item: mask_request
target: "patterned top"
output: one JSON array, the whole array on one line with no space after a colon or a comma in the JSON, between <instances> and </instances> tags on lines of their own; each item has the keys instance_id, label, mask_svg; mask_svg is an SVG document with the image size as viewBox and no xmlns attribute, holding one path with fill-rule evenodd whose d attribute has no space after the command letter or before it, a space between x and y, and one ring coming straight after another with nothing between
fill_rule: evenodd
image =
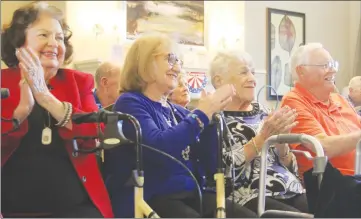
<instances>
[{"instance_id":1,"label":"patterned top","mask_svg":"<svg viewBox=\"0 0 361 219\"><path fill-rule=\"evenodd\" d=\"M249 163L245 163L244 145L254 137L259 131L262 125L262 121L268 114L268 110L261 108L258 103L253 103L253 110L249 112L231 111L225 111L224 114L228 129L232 136L228 138L228 142L224 141L224 159L226 166L226 172L230 173L230 168L232 160L232 153L234 158L234 163L235 187L234 194L229 195L231 199L233 196L235 201L240 204L243 205L252 199L258 197L259 179L261 161L259 156ZM305 192L297 174L298 170L296 158L293 154L291 169L287 169L280 161L273 147L270 147L268 155L268 163L266 183L266 196L271 196L278 199L286 199L294 197L297 194L301 194Z\"/></svg>"}]
</instances>

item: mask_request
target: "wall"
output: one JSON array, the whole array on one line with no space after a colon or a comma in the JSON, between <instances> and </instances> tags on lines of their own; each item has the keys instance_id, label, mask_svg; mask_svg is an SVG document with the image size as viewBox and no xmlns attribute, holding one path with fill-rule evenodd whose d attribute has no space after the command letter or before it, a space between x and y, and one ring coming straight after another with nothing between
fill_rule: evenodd
<instances>
[{"instance_id":1,"label":"wall","mask_svg":"<svg viewBox=\"0 0 361 219\"><path fill-rule=\"evenodd\" d=\"M88 2L66 1L67 15L67 21L74 31L73 39L72 40L76 51L75 60L82 60L99 58L100 59L111 59L111 46L117 42L116 34L120 37L119 42L129 44L125 39L125 33L126 29L125 25L125 2L105 1L100 2L98 1ZM243 9L244 3L241 1L236 2L232 1L215 2L209 1L205 3L205 34L206 32L205 40L208 47L212 49L218 47L219 40L223 37L231 36L229 40L234 41L241 38L243 29L244 17ZM95 23L99 23L105 27L105 33L96 38L92 28ZM183 52L187 53L200 52L205 52L205 48L183 47ZM107 22L108 18L116 19L117 23L110 24ZM119 31L115 32L112 27L117 24ZM243 38L239 42L244 43ZM191 67L201 67L199 66L188 66ZM230 30L233 30L230 35ZM199 63L205 63L200 61Z\"/></svg>"},{"instance_id":2,"label":"wall","mask_svg":"<svg viewBox=\"0 0 361 219\"><path fill-rule=\"evenodd\" d=\"M67 10L66 14L67 21L73 32L72 42L75 50L74 61L80 61L94 59L102 59L106 60L110 58L111 50L111 46L116 43L116 36L121 31L116 31L113 29L115 25L123 31L125 31L123 23L124 13L120 13L122 10L123 2L117 1L89 1L85 2L79 1L67 1L66 6ZM101 24L104 28L104 34L97 36L94 31L94 24ZM122 38L122 33L120 33Z\"/></svg>"},{"instance_id":3,"label":"wall","mask_svg":"<svg viewBox=\"0 0 361 219\"><path fill-rule=\"evenodd\" d=\"M320 42L328 49L335 59L340 62L340 71L337 77L337 85L340 89L348 83L348 78L341 76L352 70L351 65L354 53L349 50L356 45L355 34L356 36L358 22L351 27L350 17L352 17L352 22L356 23L355 17L360 14L360 6L358 10L350 11L354 3L349 1L271 1L246 1L245 6L245 30L245 49L251 53L255 59L257 68L262 69L266 69L266 54L265 50L266 46L266 29L265 25L266 17L266 8L268 7L306 13L306 42Z\"/></svg>"},{"instance_id":4,"label":"wall","mask_svg":"<svg viewBox=\"0 0 361 219\"><path fill-rule=\"evenodd\" d=\"M349 26L350 30L349 41L349 50L350 48L349 55L350 59L349 60L349 64L351 68L350 71L355 70L354 67L354 63L355 53L358 34L358 31L359 25L361 21L361 1L350 1L349 4L349 11L350 9L349 18ZM361 75L361 69L357 70L359 71L358 75Z\"/></svg>"}]
</instances>

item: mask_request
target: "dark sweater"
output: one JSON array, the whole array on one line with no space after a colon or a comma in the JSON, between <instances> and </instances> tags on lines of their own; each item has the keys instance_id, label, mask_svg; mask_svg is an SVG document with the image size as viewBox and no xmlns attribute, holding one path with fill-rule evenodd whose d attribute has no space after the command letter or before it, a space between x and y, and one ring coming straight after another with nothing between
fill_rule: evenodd
<instances>
[{"instance_id":1,"label":"dark sweater","mask_svg":"<svg viewBox=\"0 0 361 219\"><path fill-rule=\"evenodd\" d=\"M2 183L1 187L2 193L2 211L6 216L6 213L46 213L53 214L69 210L77 205L90 202L89 197L84 188L70 160L63 141L59 135L57 128L55 125L56 121L52 118L51 124L52 128L52 141L50 145L43 145L41 141L41 137L44 124L49 124L49 117L47 112L36 103L33 110L28 118L29 126L29 130L22 140L20 145L2 169Z\"/></svg>"},{"instance_id":2,"label":"dark sweater","mask_svg":"<svg viewBox=\"0 0 361 219\"><path fill-rule=\"evenodd\" d=\"M195 144L201 131L198 121L192 117L188 117L189 111L177 105L170 104L177 121L174 121L170 108L164 107L158 102L154 102L142 94L137 92L129 92L121 95L115 104L114 110L133 115L139 122L142 129L143 143L167 153L173 156L185 164L190 170L194 170L193 164L194 156L190 157L191 154L195 155ZM134 217L133 186L126 183L129 179L131 175L131 171L135 169L135 151L133 145L128 145L105 151L105 161L104 166L105 176L105 180L112 202L115 217ZM191 191L195 189L195 183L187 171L181 166L172 160L164 156L144 148L143 153L145 179L144 190L144 199L148 200L152 197L157 195L170 194L185 191ZM123 122L123 132L127 138L134 139L134 131L132 127L129 123ZM194 112L206 127L209 122L208 117L202 112L198 110Z\"/></svg>"}]
</instances>

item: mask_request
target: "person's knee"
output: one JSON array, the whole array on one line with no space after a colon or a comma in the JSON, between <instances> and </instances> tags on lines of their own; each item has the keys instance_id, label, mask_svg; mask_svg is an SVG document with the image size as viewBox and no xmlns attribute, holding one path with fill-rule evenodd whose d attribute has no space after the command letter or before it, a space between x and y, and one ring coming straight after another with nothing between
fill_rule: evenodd
<instances>
[{"instance_id":1,"label":"person's knee","mask_svg":"<svg viewBox=\"0 0 361 219\"><path fill-rule=\"evenodd\" d=\"M227 218L257 218L257 214L248 208L236 203L231 202L233 201L226 200L226 214Z\"/></svg>"},{"instance_id":2,"label":"person's knee","mask_svg":"<svg viewBox=\"0 0 361 219\"><path fill-rule=\"evenodd\" d=\"M307 198L305 194L304 194L297 196L294 203L294 207L301 211L301 212L305 213L309 213Z\"/></svg>"},{"instance_id":3,"label":"person's knee","mask_svg":"<svg viewBox=\"0 0 361 219\"><path fill-rule=\"evenodd\" d=\"M149 201L148 203L153 210L162 218L182 218L180 217L189 218L200 218L201 216L196 210L189 206L184 203L184 201L180 200L164 198L163 197L159 197L157 198Z\"/></svg>"}]
</instances>

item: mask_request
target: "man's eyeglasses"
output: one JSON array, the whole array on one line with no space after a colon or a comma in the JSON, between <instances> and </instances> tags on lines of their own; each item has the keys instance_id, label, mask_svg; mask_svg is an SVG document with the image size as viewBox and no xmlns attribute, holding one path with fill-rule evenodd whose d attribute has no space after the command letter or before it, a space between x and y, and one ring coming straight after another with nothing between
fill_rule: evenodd
<instances>
[{"instance_id":1,"label":"man's eyeglasses","mask_svg":"<svg viewBox=\"0 0 361 219\"><path fill-rule=\"evenodd\" d=\"M303 64L300 66L305 66L318 67L323 68L325 71L330 72L338 72L339 68L339 63L336 61L330 61L325 64Z\"/></svg>"},{"instance_id":2,"label":"man's eyeglasses","mask_svg":"<svg viewBox=\"0 0 361 219\"><path fill-rule=\"evenodd\" d=\"M183 65L183 61L179 59L178 58L175 54L171 53L169 53L166 57L167 60L170 66L174 67L174 65L178 63L182 68Z\"/></svg>"}]
</instances>

